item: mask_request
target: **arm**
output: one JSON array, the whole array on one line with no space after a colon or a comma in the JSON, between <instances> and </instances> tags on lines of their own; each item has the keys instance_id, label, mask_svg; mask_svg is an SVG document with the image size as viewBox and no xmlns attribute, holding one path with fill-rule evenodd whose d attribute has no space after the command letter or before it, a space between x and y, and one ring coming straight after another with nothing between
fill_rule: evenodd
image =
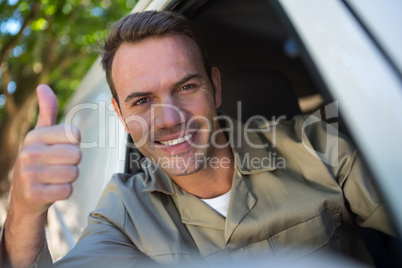
<instances>
[{"instance_id":1,"label":"arm","mask_svg":"<svg viewBox=\"0 0 402 268\"><path fill-rule=\"evenodd\" d=\"M140 251L136 247L125 234L123 229L121 229L108 219L94 211L89 218L89 223L75 247L63 258L54 264L56 268L78 267L147 267L152 263L151 259ZM157 265L153 262L153 266Z\"/></svg>"},{"instance_id":2,"label":"arm","mask_svg":"<svg viewBox=\"0 0 402 268\"><path fill-rule=\"evenodd\" d=\"M351 210L356 216L356 222L363 227L369 227L393 236L395 235L392 226L390 216L386 210L384 203L370 177L363 165L355 149L344 135L336 130L331 126L320 120L321 123L310 124L303 128L312 148L319 152L327 152L321 155L321 158L342 189L346 202Z\"/></svg>"},{"instance_id":3,"label":"arm","mask_svg":"<svg viewBox=\"0 0 402 268\"><path fill-rule=\"evenodd\" d=\"M81 156L80 150L76 144L72 144L66 135L64 125L55 125L58 110L58 106L56 97L50 88L41 84L37 89L40 111L36 128L27 134L15 164L13 178L9 212L5 223L4 232L1 243L2 247L2 257L0 262L3 266L20 267L29 267L37 258L42 249L45 242L45 236L44 225L46 221L48 207L56 201L68 198L72 192L72 183L78 176L78 166ZM79 130L72 127L73 136L79 137ZM75 138L76 143L80 142Z\"/></svg>"},{"instance_id":4,"label":"arm","mask_svg":"<svg viewBox=\"0 0 402 268\"><path fill-rule=\"evenodd\" d=\"M74 248L62 259L54 265L59 268L65 267L142 267L152 263L153 268L157 263L153 263L150 258L137 247L135 241L138 241L137 229L132 225L133 221L129 215L117 185L119 182L114 175L111 180L104 190L95 210L89 215L88 224ZM137 216L141 218L142 214Z\"/></svg>"},{"instance_id":5,"label":"arm","mask_svg":"<svg viewBox=\"0 0 402 268\"><path fill-rule=\"evenodd\" d=\"M356 215L356 222L362 227L372 228L391 236L395 236L390 216L384 203L370 177L363 166L355 150L340 171L340 184L343 189L344 195L352 212Z\"/></svg>"}]
</instances>

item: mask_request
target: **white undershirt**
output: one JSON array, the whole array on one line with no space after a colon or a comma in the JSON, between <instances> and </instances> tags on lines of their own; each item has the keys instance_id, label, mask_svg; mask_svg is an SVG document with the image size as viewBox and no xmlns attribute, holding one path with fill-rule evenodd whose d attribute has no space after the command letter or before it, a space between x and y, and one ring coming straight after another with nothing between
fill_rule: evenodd
<instances>
[{"instance_id":1,"label":"white undershirt","mask_svg":"<svg viewBox=\"0 0 402 268\"><path fill-rule=\"evenodd\" d=\"M214 198L206 199L200 199L212 208L223 216L226 217L227 214L231 190L228 191L228 192L220 196Z\"/></svg>"}]
</instances>

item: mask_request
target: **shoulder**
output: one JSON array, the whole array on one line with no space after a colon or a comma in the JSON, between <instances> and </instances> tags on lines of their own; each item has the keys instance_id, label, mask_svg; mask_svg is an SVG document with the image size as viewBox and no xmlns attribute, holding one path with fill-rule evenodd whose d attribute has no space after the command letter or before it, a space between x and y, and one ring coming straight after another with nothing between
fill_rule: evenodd
<instances>
[{"instance_id":1,"label":"shoulder","mask_svg":"<svg viewBox=\"0 0 402 268\"><path fill-rule=\"evenodd\" d=\"M142 194L144 173L140 172L135 175L123 173L114 174L105 188L94 211L90 215L90 221L96 221L96 219L101 218L110 222L116 225L123 225L127 214L127 204L133 204L137 203L140 194Z\"/></svg>"},{"instance_id":2,"label":"shoulder","mask_svg":"<svg viewBox=\"0 0 402 268\"><path fill-rule=\"evenodd\" d=\"M319 117L312 115L298 115L289 120L284 117L280 117L271 121L257 120L256 125L264 135L258 135L263 142L268 142L272 149L285 158L287 164L306 169L305 172L310 173L315 170L320 166L326 167L333 177L338 177L341 171L349 168L357 154L355 149L350 140L342 133L338 129L338 124L329 124Z\"/></svg>"},{"instance_id":3,"label":"shoulder","mask_svg":"<svg viewBox=\"0 0 402 268\"><path fill-rule=\"evenodd\" d=\"M289 120L278 120L274 123L275 131L273 131L271 139L274 139L278 146L284 151L286 146L292 150L299 149L332 166L336 166L341 158L348 157L352 157L356 150L349 138L339 131L338 127L338 123L330 124L326 122L321 118L314 115L298 115Z\"/></svg>"}]
</instances>

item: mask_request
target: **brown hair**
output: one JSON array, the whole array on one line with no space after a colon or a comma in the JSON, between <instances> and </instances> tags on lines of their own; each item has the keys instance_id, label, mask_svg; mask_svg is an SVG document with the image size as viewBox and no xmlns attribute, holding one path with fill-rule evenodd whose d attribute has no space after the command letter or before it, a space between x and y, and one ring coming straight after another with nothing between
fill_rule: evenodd
<instances>
[{"instance_id":1,"label":"brown hair","mask_svg":"<svg viewBox=\"0 0 402 268\"><path fill-rule=\"evenodd\" d=\"M112 76L112 65L115 53L122 43L137 43L147 38L154 37L163 37L174 34L183 34L191 38L198 45L204 64L204 66L209 78L211 74L211 69L199 28L194 25L186 18L182 15L171 12L163 11L144 11L146 12L135 13L128 15L114 24L105 40L104 46L101 46L102 66L106 73L106 77L113 97L120 107L119 101L113 81Z\"/></svg>"}]
</instances>

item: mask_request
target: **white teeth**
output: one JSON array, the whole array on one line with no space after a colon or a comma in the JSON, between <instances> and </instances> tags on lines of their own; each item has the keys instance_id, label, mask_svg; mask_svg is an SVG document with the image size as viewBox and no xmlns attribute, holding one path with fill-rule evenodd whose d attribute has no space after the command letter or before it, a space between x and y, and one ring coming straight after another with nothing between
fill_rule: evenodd
<instances>
[{"instance_id":1,"label":"white teeth","mask_svg":"<svg viewBox=\"0 0 402 268\"><path fill-rule=\"evenodd\" d=\"M181 137L177 139L165 141L160 141L161 144L169 146L173 146L184 142L190 139L194 133L192 134L190 134L183 137Z\"/></svg>"}]
</instances>

